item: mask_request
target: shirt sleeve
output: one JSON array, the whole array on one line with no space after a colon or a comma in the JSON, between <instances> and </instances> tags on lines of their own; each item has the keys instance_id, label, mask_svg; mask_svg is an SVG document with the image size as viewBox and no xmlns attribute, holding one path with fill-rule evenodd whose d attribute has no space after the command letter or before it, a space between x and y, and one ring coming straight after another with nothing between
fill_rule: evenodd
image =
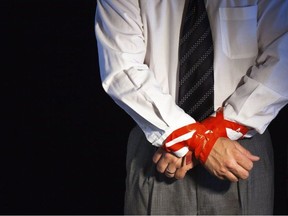
<instances>
[{"instance_id":1,"label":"shirt sleeve","mask_svg":"<svg viewBox=\"0 0 288 216\"><path fill-rule=\"evenodd\" d=\"M100 71L102 83L104 89L120 107L124 109L136 122L144 132L148 140L154 145L161 146L166 137L175 129L196 121L188 115L175 104L174 98L170 95L162 91L161 86L155 78L153 71L144 63L146 51L146 43L143 31L143 26L140 14L139 1L125 0L126 1L104 0L98 0L95 19L95 29L97 42Z\"/></svg>"},{"instance_id":2,"label":"shirt sleeve","mask_svg":"<svg viewBox=\"0 0 288 216\"><path fill-rule=\"evenodd\" d=\"M259 1L258 10L258 56L255 63L243 78L242 82L230 98L226 101L224 113L225 118L243 124L256 130L250 132L252 136L254 132L263 133L270 123L277 115L282 108L288 103L288 24L287 20L288 8L288 1Z\"/></svg>"}]
</instances>

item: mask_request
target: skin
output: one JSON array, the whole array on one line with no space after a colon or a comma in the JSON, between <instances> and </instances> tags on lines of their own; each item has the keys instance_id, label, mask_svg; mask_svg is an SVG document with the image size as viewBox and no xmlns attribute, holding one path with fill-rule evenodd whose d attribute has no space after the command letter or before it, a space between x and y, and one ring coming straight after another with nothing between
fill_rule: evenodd
<instances>
[{"instance_id":1,"label":"skin","mask_svg":"<svg viewBox=\"0 0 288 216\"><path fill-rule=\"evenodd\" d=\"M166 152L163 148L158 148L153 157L153 161L156 165L157 170L161 173L164 173L167 177L171 178L182 179L185 177L187 171L191 169L198 163L196 160L192 160L189 164L186 163L187 157L179 158L170 153ZM192 156L191 154L190 157Z\"/></svg>"},{"instance_id":2,"label":"skin","mask_svg":"<svg viewBox=\"0 0 288 216\"><path fill-rule=\"evenodd\" d=\"M236 182L240 179L246 179L249 177L249 173L253 167L253 163L259 160L260 158L254 155L246 149L240 145L237 141L233 141L227 138L219 137L216 141L206 161L203 165L210 173L214 175L220 179L226 179L232 182ZM186 164L186 157L179 158L161 148L159 148L156 152L153 157L153 161L156 165L157 170L161 173L164 173L167 177L171 178L182 179L185 177L187 171L191 169L199 163L197 160L193 159L191 163Z\"/></svg>"}]
</instances>

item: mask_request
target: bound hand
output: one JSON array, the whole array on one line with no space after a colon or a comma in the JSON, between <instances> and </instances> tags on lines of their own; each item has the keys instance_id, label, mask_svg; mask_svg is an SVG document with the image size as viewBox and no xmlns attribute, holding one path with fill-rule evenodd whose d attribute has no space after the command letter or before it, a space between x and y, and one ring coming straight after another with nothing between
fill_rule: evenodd
<instances>
[{"instance_id":1,"label":"bound hand","mask_svg":"<svg viewBox=\"0 0 288 216\"><path fill-rule=\"evenodd\" d=\"M192 153L190 150L184 157L180 158L176 156L171 153L166 152L163 148L159 148L155 153L153 157L153 161L156 165L156 169L161 173L164 173L167 177L171 178L182 179L184 178L188 170L192 169L197 163L192 157Z\"/></svg>"},{"instance_id":2,"label":"bound hand","mask_svg":"<svg viewBox=\"0 0 288 216\"><path fill-rule=\"evenodd\" d=\"M221 179L227 179L233 182L237 182L239 178L240 179L247 179L249 176L249 172L253 167L253 162L257 161L261 158L252 154L246 149L240 145L237 141L235 141L222 137L218 138L213 147L205 163L204 162L204 167L210 172L217 177Z\"/></svg>"}]
</instances>

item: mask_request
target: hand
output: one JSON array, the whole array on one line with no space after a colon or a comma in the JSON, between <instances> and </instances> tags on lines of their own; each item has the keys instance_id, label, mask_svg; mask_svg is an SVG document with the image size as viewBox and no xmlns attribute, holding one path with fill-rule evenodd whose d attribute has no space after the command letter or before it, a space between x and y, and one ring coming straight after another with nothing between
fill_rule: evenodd
<instances>
[{"instance_id":1,"label":"hand","mask_svg":"<svg viewBox=\"0 0 288 216\"><path fill-rule=\"evenodd\" d=\"M159 148L155 153L153 157L153 162L158 165L156 166L157 170L161 173L165 173L166 176L170 178L183 179L185 176L187 171L191 169L195 166L197 162L192 158L192 152L188 152L184 157L180 158L176 156L171 153L166 152L163 148Z\"/></svg>"},{"instance_id":2,"label":"hand","mask_svg":"<svg viewBox=\"0 0 288 216\"><path fill-rule=\"evenodd\" d=\"M261 158L252 154L237 142L223 137L218 138L209 155L204 165L205 168L211 173L217 177L221 179L227 179L233 182L237 182L239 178L240 179L247 179L249 176L249 172L253 167L253 162L257 161Z\"/></svg>"}]
</instances>

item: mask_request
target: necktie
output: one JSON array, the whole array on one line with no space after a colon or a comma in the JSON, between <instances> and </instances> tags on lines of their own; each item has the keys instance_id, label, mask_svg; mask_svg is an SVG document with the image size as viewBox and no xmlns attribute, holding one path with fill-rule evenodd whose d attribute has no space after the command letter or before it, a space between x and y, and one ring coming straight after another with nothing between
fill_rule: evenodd
<instances>
[{"instance_id":1,"label":"necktie","mask_svg":"<svg viewBox=\"0 0 288 216\"><path fill-rule=\"evenodd\" d=\"M214 110L214 93L213 60L214 56L213 51L213 44L210 26L204 2L204 0L188 0L188 4L184 12L182 20L182 28L180 37L179 52L179 86L178 105L182 108L197 121L201 121L210 115Z\"/></svg>"}]
</instances>

